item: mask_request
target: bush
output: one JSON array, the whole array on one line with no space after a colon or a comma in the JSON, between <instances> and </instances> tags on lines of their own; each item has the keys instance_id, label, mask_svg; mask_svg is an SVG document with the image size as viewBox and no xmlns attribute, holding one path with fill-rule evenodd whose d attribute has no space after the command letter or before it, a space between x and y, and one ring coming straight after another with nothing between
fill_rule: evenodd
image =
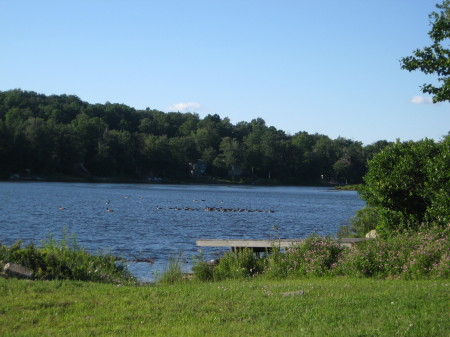
<instances>
[{"instance_id":1,"label":"bush","mask_svg":"<svg viewBox=\"0 0 450 337\"><path fill-rule=\"evenodd\" d=\"M357 211L355 216L349 220L355 230L356 237L363 237L370 231L376 228L379 222L379 217L377 212L374 208L368 207L364 207Z\"/></svg>"},{"instance_id":2,"label":"bush","mask_svg":"<svg viewBox=\"0 0 450 337\"><path fill-rule=\"evenodd\" d=\"M194 258L192 270L194 275L194 278L201 281L212 281L214 278L213 272L214 266L214 264L209 263L205 261L204 260L204 256L202 252L199 257L194 257Z\"/></svg>"},{"instance_id":3,"label":"bush","mask_svg":"<svg viewBox=\"0 0 450 337\"><path fill-rule=\"evenodd\" d=\"M235 279L252 277L261 274L269 278L280 278L304 276L321 276L330 275L332 270L339 260L343 250L338 243L330 239L317 236L313 236L306 239L302 244L290 248L283 252L276 246L272 247L272 252L262 257L256 254L250 249L245 249L227 252L219 261L217 265L213 266L201 261L197 262L193 268L195 277L200 280L221 280L230 278Z\"/></svg>"},{"instance_id":4,"label":"bush","mask_svg":"<svg viewBox=\"0 0 450 337\"><path fill-rule=\"evenodd\" d=\"M438 228L424 229L405 238L411 243L409 255L403 266L402 275L404 278L413 279L428 277L443 278L448 278L450 275L450 243L449 239L450 225L448 225L446 229L442 230Z\"/></svg>"},{"instance_id":5,"label":"bush","mask_svg":"<svg viewBox=\"0 0 450 337\"><path fill-rule=\"evenodd\" d=\"M338 238L351 237L365 237L366 234L377 227L379 223L379 213L375 208L371 207L364 207L356 212L355 216L350 219L350 225L341 226L337 234Z\"/></svg>"},{"instance_id":6,"label":"bush","mask_svg":"<svg viewBox=\"0 0 450 337\"><path fill-rule=\"evenodd\" d=\"M368 171L364 178L365 185L361 190L361 195L369 207L373 208L377 213L377 232L385 236L393 235L397 231L416 230L422 223L433 224L444 226L450 222L450 216L449 212L450 204L450 136L446 136L442 142L436 143L432 140L427 139L417 142L399 142L387 147L373 157L368 163Z\"/></svg>"},{"instance_id":7,"label":"bush","mask_svg":"<svg viewBox=\"0 0 450 337\"><path fill-rule=\"evenodd\" d=\"M262 259L257 255L250 249L240 249L227 252L222 258L220 258L219 262L213 269L213 276L214 280L221 280L231 278L231 279L242 278L246 278L254 276L262 271Z\"/></svg>"},{"instance_id":8,"label":"bush","mask_svg":"<svg viewBox=\"0 0 450 337\"><path fill-rule=\"evenodd\" d=\"M394 236L364 241L351 248L344 248L340 246L338 241L314 235L306 239L302 244L290 248L283 252L278 247L273 247L271 254L267 254L263 257L256 256L250 249L229 252L219 260L219 264L214 266L209 265L205 262L200 261L193 267L196 278L200 280L220 280L228 278L247 278L261 274L265 277L278 279L302 277L344 276L384 278L420 279L429 278L450 278L450 226L435 225L418 227L418 231L413 230L405 231Z\"/></svg>"},{"instance_id":9,"label":"bush","mask_svg":"<svg viewBox=\"0 0 450 337\"><path fill-rule=\"evenodd\" d=\"M185 276L183 272L182 271L180 262L181 258L181 256L177 256L179 257L170 257L169 260L169 264L168 268L164 270L161 276L160 281L162 283L171 284L179 282L183 280L185 280Z\"/></svg>"},{"instance_id":10,"label":"bush","mask_svg":"<svg viewBox=\"0 0 450 337\"><path fill-rule=\"evenodd\" d=\"M85 250L78 247L73 236L70 242L66 234L62 241L57 242L51 237L47 240L43 240L41 249L32 243L22 249L22 242L18 241L9 248L3 245L0 248L0 260L20 264L33 270L35 279L64 279L110 283L135 282L135 280L121 263L113 256L104 254L96 255L90 253Z\"/></svg>"},{"instance_id":11,"label":"bush","mask_svg":"<svg viewBox=\"0 0 450 337\"><path fill-rule=\"evenodd\" d=\"M362 277L394 278L415 279L434 277L435 278L446 278L450 276L450 243L449 239L450 225L443 228L439 226L434 226L430 228L420 226L419 231L410 231L385 239L368 240L359 244L346 252L342 257L335 270L335 274Z\"/></svg>"},{"instance_id":12,"label":"bush","mask_svg":"<svg viewBox=\"0 0 450 337\"><path fill-rule=\"evenodd\" d=\"M357 246L347 250L345 254L342 257L334 271L335 274L340 275L344 275L360 277L375 277L380 278L390 276L397 275L401 272L402 258L403 252L404 251L392 248L398 248L395 241L391 239L389 243L387 240L378 239L376 240L371 240L359 243Z\"/></svg>"},{"instance_id":13,"label":"bush","mask_svg":"<svg viewBox=\"0 0 450 337\"><path fill-rule=\"evenodd\" d=\"M266 268L264 272L267 276L276 278L288 276L324 276L329 274L338 261L343 250L339 243L328 238L313 235L309 237L302 243L297 246L287 249L285 253L277 252L267 257Z\"/></svg>"}]
</instances>

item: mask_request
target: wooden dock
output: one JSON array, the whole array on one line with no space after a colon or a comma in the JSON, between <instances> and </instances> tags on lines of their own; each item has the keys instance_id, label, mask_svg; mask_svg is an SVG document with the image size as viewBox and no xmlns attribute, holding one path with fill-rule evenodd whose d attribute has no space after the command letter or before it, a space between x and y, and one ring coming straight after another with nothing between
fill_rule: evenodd
<instances>
[{"instance_id":1,"label":"wooden dock","mask_svg":"<svg viewBox=\"0 0 450 337\"><path fill-rule=\"evenodd\" d=\"M278 247L284 249L294 246L298 245L306 240L304 239L288 239L266 240L247 240L225 239L200 239L196 241L196 245L202 247L228 247L233 250L237 250L246 248L250 248L255 252L261 252L270 251L274 247ZM356 244L362 241L370 240L366 238L343 238L339 239L332 239L337 242L342 246L345 247L351 247Z\"/></svg>"}]
</instances>

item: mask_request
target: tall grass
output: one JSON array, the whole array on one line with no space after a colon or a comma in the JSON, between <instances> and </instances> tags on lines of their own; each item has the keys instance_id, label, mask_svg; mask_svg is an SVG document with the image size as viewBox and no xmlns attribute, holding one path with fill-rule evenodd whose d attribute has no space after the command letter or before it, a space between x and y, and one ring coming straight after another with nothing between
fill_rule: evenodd
<instances>
[{"instance_id":1,"label":"tall grass","mask_svg":"<svg viewBox=\"0 0 450 337\"><path fill-rule=\"evenodd\" d=\"M196 277L201 280L216 280L254 277L258 275L268 278L276 279L330 276L342 276L388 278L417 279L437 278L444 279L450 277L450 242L449 237L450 225L444 228L440 227L423 228L418 232L406 232L389 238L364 241L351 248L341 247L338 242L327 238L316 236L309 237L301 244L282 251L274 247L273 252L262 257L254 255L251 250L226 253L216 266L211 266L201 261L195 264L193 270Z\"/></svg>"},{"instance_id":2,"label":"tall grass","mask_svg":"<svg viewBox=\"0 0 450 337\"><path fill-rule=\"evenodd\" d=\"M336 270L337 274L364 277L370 277L414 279L429 278L448 278L450 275L450 242L449 237L450 229L450 225L444 228L440 227L423 228L417 232L406 232L390 238L366 241L346 252L340 261Z\"/></svg>"},{"instance_id":3,"label":"tall grass","mask_svg":"<svg viewBox=\"0 0 450 337\"><path fill-rule=\"evenodd\" d=\"M163 283L164 284L171 284L180 282L184 280L185 280L185 275L182 270L181 265L181 256L176 256L178 257L170 257L169 259L169 263L168 267L164 270L159 280L159 282Z\"/></svg>"},{"instance_id":4,"label":"tall grass","mask_svg":"<svg viewBox=\"0 0 450 337\"><path fill-rule=\"evenodd\" d=\"M20 264L33 270L35 279L44 279L46 280L57 279L61 280L66 279L74 280L113 283L136 282L124 265L113 256L108 254L93 254L78 246L74 235L70 236L65 232L64 237L61 241L57 241L51 236L47 239L42 241L40 248L33 243L22 248L22 241L18 241L9 247L0 244L0 260L4 263L12 262Z\"/></svg>"},{"instance_id":5,"label":"tall grass","mask_svg":"<svg viewBox=\"0 0 450 337\"><path fill-rule=\"evenodd\" d=\"M204 281L215 280L217 281L227 279L238 279L250 277L259 274L263 269L263 259L258 256L260 255L255 255L251 249L241 249L232 251L226 252L220 260L220 264L214 265L210 264L200 259L196 259L193 270L195 278Z\"/></svg>"},{"instance_id":6,"label":"tall grass","mask_svg":"<svg viewBox=\"0 0 450 337\"><path fill-rule=\"evenodd\" d=\"M266 257L264 274L269 277L274 278L310 276L323 276L328 275L339 259L343 251L339 244L329 238L321 237L314 235L309 237L300 245L291 247L283 253L278 249L275 253Z\"/></svg>"}]
</instances>

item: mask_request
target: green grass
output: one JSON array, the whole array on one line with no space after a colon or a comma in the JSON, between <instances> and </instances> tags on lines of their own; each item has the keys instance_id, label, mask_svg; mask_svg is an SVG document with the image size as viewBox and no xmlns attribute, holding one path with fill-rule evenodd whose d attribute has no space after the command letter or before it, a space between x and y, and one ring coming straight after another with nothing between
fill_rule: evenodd
<instances>
[{"instance_id":1,"label":"green grass","mask_svg":"<svg viewBox=\"0 0 450 337\"><path fill-rule=\"evenodd\" d=\"M449 280L383 280L348 278L308 278L301 280L281 280L277 281L260 279L232 280L211 283L190 281L173 284L160 284L144 286L120 286L112 284L72 281L28 281L9 279L0 279L0 336L215 336L448 336L450 321L448 306L450 301ZM302 295L282 296L283 292L304 291Z\"/></svg>"}]
</instances>

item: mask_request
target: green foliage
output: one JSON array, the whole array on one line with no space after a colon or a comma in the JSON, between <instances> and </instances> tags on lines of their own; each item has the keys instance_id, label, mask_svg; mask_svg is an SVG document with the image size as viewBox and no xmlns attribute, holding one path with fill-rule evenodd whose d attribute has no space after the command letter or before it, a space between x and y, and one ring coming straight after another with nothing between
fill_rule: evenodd
<instances>
[{"instance_id":1,"label":"green foliage","mask_svg":"<svg viewBox=\"0 0 450 337\"><path fill-rule=\"evenodd\" d=\"M362 197L377 214L377 231L383 235L389 235L396 231L411 228L417 228L423 223L434 223L445 225L450 222L449 206L450 194L450 136L447 136L440 144L428 139L417 142L398 142L388 147L373 157L368 164L369 169L364 179L365 185L361 192Z\"/></svg>"},{"instance_id":2,"label":"green foliage","mask_svg":"<svg viewBox=\"0 0 450 337\"><path fill-rule=\"evenodd\" d=\"M204 262L204 257L203 253L200 253L200 255L193 258L193 264L192 269L194 276L195 279L202 281L212 281L214 278L213 270L214 268L214 263L209 263L205 261Z\"/></svg>"},{"instance_id":3,"label":"green foliage","mask_svg":"<svg viewBox=\"0 0 450 337\"><path fill-rule=\"evenodd\" d=\"M344 254L336 269L336 273L349 276L366 277L417 279L426 278L448 278L450 275L450 225L443 228L439 226L435 226L430 228L423 227L416 231L407 232L384 240L380 239L366 241L359 244Z\"/></svg>"},{"instance_id":4,"label":"green foliage","mask_svg":"<svg viewBox=\"0 0 450 337\"><path fill-rule=\"evenodd\" d=\"M445 0L440 4L435 5L441 12L432 12L429 16L432 28L428 33L433 42L431 46L420 49L414 50L414 56L409 56L401 59L401 68L410 71L419 70L426 74L436 74L439 82L443 83L441 87L430 84L425 84L421 87L423 92L433 95L433 102L450 101L450 49L444 47L444 41L448 41L450 37L450 0Z\"/></svg>"},{"instance_id":5,"label":"green foliage","mask_svg":"<svg viewBox=\"0 0 450 337\"><path fill-rule=\"evenodd\" d=\"M179 282L185 280L184 274L181 267L181 256L177 256L179 257L170 257L169 260L169 264L168 268L164 270L159 281L164 284L171 284Z\"/></svg>"},{"instance_id":6,"label":"green foliage","mask_svg":"<svg viewBox=\"0 0 450 337\"><path fill-rule=\"evenodd\" d=\"M77 246L75 238L69 239L67 234L64 239L59 242L55 241L52 237L42 242L42 247L38 247L32 243L23 248L21 240L8 247L0 244L0 261L17 263L32 269L36 279L57 279L61 280L65 279L97 282L112 283L135 282L134 278L132 277L123 265L119 263L115 257L106 254L98 255L91 254L85 250Z\"/></svg>"},{"instance_id":7,"label":"green foliage","mask_svg":"<svg viewBox=\"0 0 450 337\"><path fill-rule=\"evenodd\" d=\"M304 242L297 246L288 249L283 253L277 250L274 254L267 256L266 263L267 268L264 270L264 274L270 278L296 277L313 276L323 276L328 275L337 262L343 250L339 245L339 243L331 240L330 238L325 238L314 235L307 238Z\"/></svg>"},{"instance_id":8,"label":"green foliage","mask_svg":"<svg viewBox=\"0 0 450 337\"><path fill-rule=\"evenodd\" d=\"M376 228L379 222L377 210L371 207L364 207L356 212L355 216L350 219L350 225L341 227L337 237L364 237L370 231Z\"/></svg>"},{"instance_id":9,"label":"green foliage","mask_svg":"<svg viewBox=\"0 0 450 337\"><path fill-rule=\"evenodd\" d=\"M198 261L193 269L195 278L202 281L207 281L229 279L244 279L257 276L269 279L277 279L334 276L417 279L425 279L429 278L440 279L450 278L450 225L445 226L420 226L417 231L409 231L384 239L374 239L364 241L351 248L340 247L339 241L317 236L310 236L301 244L282 251L275 246L270 254L260 257L256 255L250 250L245 250L230 252L220 259L218 265L209 265L205 262Z\"/></svg>"},{"instance_id":10,"label":"green foliage","mask_svg":"<svg viewBox=\"0 0 450 337\"><path fill-rule=\"evenodd\" d=\"M262 260L259 256L255 255L251 249L242 249L226 252L223 257L219 259L218 265L214 267L213 272L213 277L215 280L232 279L239 278L237 279L251 277L261 272L262 268Z\"/></svg>"},{"instance_id":11,"label":"green foliage","mask_svg":"<svg viewBox=\"0 0 450 337\"><path fill-rule=\"evenodd\" d=\"M104 177L141 180L151 177L169 178L173 180L188 180L190 176L190 164L202 159L208 163L206 174L211 177L241 179L252 183L265 179L269 182L296 184L329 183L344 182L359 183L366 170L366 159L379 149L381 144L363 147L361 143L340 137L334 140L324 135L300 132L292 136L265 123L261 118L233 125L228 118L210 114L201 120L197 114L173 112L166 113L156 110L137 110L122 104L91 104L81 101L77 96L57 95L48 96L21 90L0 91L0 171L6 177L17 173L24 176L53 176L64 175L83 178Z\"/></svg>"},{"instance_id":12,"label":"green foliage","mask_svg":"<svg viewBox=\"0 0 450 337\"><path fill-rule=\"evenodd\" d=\"M348 251L343 257L336 269L335 273L339 275L348 275L360 277L376 277L380 278L397 275L401 274L401 267L404 260L402 260L406 255L404 252L406 247L402 247L403 240L393 239L392 238L387 240L373 240L360 243L358 246Z\"/></svg>"}]
</instances>

